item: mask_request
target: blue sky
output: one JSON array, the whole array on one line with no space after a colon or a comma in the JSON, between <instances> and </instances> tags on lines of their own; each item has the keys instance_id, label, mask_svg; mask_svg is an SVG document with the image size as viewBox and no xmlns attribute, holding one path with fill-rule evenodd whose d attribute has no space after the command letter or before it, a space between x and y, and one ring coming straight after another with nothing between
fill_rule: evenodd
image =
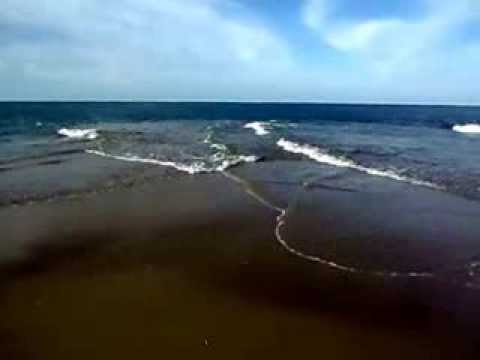
<instances>
[{"instance_id":1,"label":"blue sky","mask_svg":"<svg viewBox=\"0 0 480 360\"><path fill-rule=\"evenodd\" d=\"M0 6L0 99L69 100L99 99L142 100L210 100L429 103L480 104L480 1L473 0L217 0L28 0L3 0Z\"/></svg>"}]
</instances>

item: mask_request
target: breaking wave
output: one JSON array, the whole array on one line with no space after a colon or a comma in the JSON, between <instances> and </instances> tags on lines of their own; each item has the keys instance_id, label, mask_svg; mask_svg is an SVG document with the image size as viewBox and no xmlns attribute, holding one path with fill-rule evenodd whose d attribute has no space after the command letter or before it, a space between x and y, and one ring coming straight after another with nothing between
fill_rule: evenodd
<instances>
[{"instance_id":1,"label":"breaking wave","mask_svg":"<svg viewBox=\"0 0 480 360\"><path fill-rule=\"evenodd\" d=\"M257 136L265 136L270 134L272 130L278 129L282 129L295 128L299 125L292 123L280 122L276 120L272 120L268 121L256 121L247 123L242 127L253 130Z\"/></svg>"},{"instance_id":2,"label":"breaking wave","mask_svg":"<svg viewBox=\"0 0 480 360\"><path fill-rule=\"evenodd\" d=\"M264 136L269 134L271 125L267 122L251 122L244 125L244 129L245 128L254 130L255 134L259 136Z\"/></svg>"},{"instance_id":3,"label":"breaking wave","mask_svg":"<svg viewBox=\"0 0 480 360\"><path fill-rule=\"evenodd\" d=\"M98 133L96 129L73 129L63 128L57 131L58 135L66 137L72 139L76 139L81 140L79 139L93 140L97 138L98 137Z\"/></svg>"},{"instance_id":4,"label":"breaking wave","mask_svg":"<svg viewBox=\"0 0 480 360\"><path fill-rule=\"evenodd\" d=\"M278 146L284 150L291 153L304 155L313 160L320 163L338 167L348 168L356 170L370 175L388 178L393 180L406 182L414 184L438 189L441 188L437 185L429 182L406 177L398 174L390 170L381 170L360 165L348 159L331 155L314 146L307 144L300 144L281 138L277 143Z\"/></svg>"},{"instance_id":5,"label":"breaking wave","mask_svg":"<svg viewBox=\"0 0 480 360\"><path fill-rule=\"evenodd\" d=\"M87 153L108 158L125 161L156 165L170 167L182 172L185 172L192 175L202 173L222 172L230 168L238 165L242 163L252 163L258 161L259 157L252 155L238 155L229 153L227 145L213 142L211 138L211 134L208 134L203 143L208 144L211 149L216 151L212 154L203 158L205 159L197 159L194 161L188 163L184 162L179 162L168 160L160 160L155 158L149 157L148 158L135 155L126 154L124 155L115 155L103 151L90 149L91 150L86 150Z\"/></svg>"},{"instance_id":6,"label":"breaking wave","mask_svg":"<svg viewBox=\"0 0 480 360\"><path fill-rule=\"evenodd\" d=\"M453 131L461 133L474 134L480 134L480 124L476 124L472 123L470 124L466 124L460 125L458 124L453 126L452 129Z\"/></svg>"}]
</instances>

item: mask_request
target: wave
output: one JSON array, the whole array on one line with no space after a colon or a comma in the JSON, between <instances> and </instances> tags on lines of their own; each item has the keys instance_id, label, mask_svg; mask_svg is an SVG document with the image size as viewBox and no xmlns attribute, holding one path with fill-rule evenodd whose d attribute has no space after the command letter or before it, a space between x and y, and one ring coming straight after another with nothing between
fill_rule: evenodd
<instances>
[{"instance_id":1,"label":"wave","mask_svg":"<svg viewBox=\"0 0 480 360\"><path fill-rule=\"evenodd\" d=\"M269 134L270 124L266 122L260 122L256 121L258 122L251 122L244 125L244 128L250 129L254 130L255 134L259 136L264 136Z\"/></svg>"},{"instance_id":2,"label":"wave","mask_svg":"<svg viewBox=\"0 0 480 360\"><path fill-rule=\"evenodd\" d=\"M165 161L149 158L144 158L133 155L115 155L96 150L86 150L87 153L103 157L108 158L130 162L149 164L170 167L174 168L179 171L189 173L190 175L201 173L222 172L229 168L240 164L241 163L249 163L258 161L259 158L255 156L244 156L246 155L231 156L227 159L222 159L218 165L212 167L208 166L205 162L201 161L194 162L190 164L179 163L171 161Z\"/></svg>"},{"instance_id":3,"label":"wave","mask_svg":"<svg viewBox=\"0 0 480 360\"><path fill-rule=\"evenodd\" d=\"M470 124L466 124L460 125L458 124L453 126L452 129L453 131L461 133L476 134L480 134L480 124L476 124L472 123Z\"/></svg>"},{"instance_id":4,"label":"wave","mask_svg":"<svg viewBox=\"0 0 480 360\"><path fill-rule=\"evenodd\" d=\"M203 143L209 145L210 148L221 152L223 153L227 153L228 152L228 148L225 144L213 142L213 132L208 132L207 135L203 141Z\"/></svg>"},{"instance_id":5,"label":"wave","mask_svg":"<svg viewBox=\"0 0 480 360\"><path fill-rule=\"evenodd\" d=\"M295 128L299 125L292 123L280 122L276 120L271 120L267 121L258 121L250 122L244 125L244 128L255 130L254 131L257 136L264 136L270 134L271 131L275 129L282 129Z\"/></svg>"},{"instance_id":6,"label":"wave","mask_svg":"<svg viewBox=\"0 0 480 360\"><path fill-rule=\"evenodd\" d=\"M353 169L370 175L388 178L393 180L406 182L437 189L441 188L437 185L432 183L403 176L396 173L390 170L381 170L373 168L369 168L358 164L350 160L341 157L337 157L324 152L317 147L307 144L299 144L282 138L277 141L277 145L285 151L306 156L315 161L324 164L340 167Z\"/></svg>"},{"instance_id":7,"label":"wave","mask_svg":"<svg viewBox=\"0 0 480 360\"><path fill-rule=\"evenodd\" d=\"M80 139L93 140L97 138L98 137L98 133L96 129L71 129L63 128L57 131L58 136L59 135L64 136L71 139L75 139L79 140Z\"/></svg>"}]
</instances>

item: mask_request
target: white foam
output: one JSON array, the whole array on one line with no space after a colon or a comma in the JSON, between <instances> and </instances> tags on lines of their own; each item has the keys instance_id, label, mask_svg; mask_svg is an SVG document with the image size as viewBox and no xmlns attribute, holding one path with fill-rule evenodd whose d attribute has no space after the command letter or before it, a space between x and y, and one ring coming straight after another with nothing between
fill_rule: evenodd
<instances>
[{"instance_id":1,"label":"white foam","mask_svg":"<svg viewBox=\"0 0 480 360\"><path fill-rule=\"evenodd\" d=\"M452 128L453 131L461 133L474 134L480 134L480 124L475 124L471 123L473 124L455 125Z\"/></svg>"},{"instance_id":2,"label":"white foam","mask_svg":"<svg viewBox=\"0 0 480 360\"><path fill-rule=\"evenodd\" d=\"M63 136L73 139L82 139L93 140L97 138L98 137L98 133L96 129L71 129L63 128L59 130L58 129L57 134Z\"/></svg>"},{"instance_id":3,"label":"white foam","mask_svg":"<svg viewBox=\"0 0 480 360\"><path fill-rule=\"evenodd\" d=\"M277 143L277 145L287 152L304 155L317 162L329 165L353 169L370 175L388 178L394 180L408 182L413 184L425 186L438 189L438 186L429 182L414 179L397 174L395 172L388 170L381 170L370 168L357 164L350 160L334 156L321 151L319 148L308 144L300 144L281 138Z\"/></svg>"},{"instance_id":4,"label":"white foam","mask_svg":"<svg viewBox=\"0 0 480 360\"><path fill-rule=\"evenodd\" d=\"M223 160L221 164L215 167L212 171L217 171L222 172L226 170L231 167L235 166L241 163L253 163L259 160L260 159L256 156L252 155L245 156L247 155L240 155L236 156L233 156L228 159Z\"/></svg>"},{"instance_id":5,"label":"white foam","mask_svg":"<svg viewBox=\"0 0 480 360\"><path fill-rule=\"evenodd\" d=\"M210 157L211 161L216 162L220 162L220 165L217 165L212 171L218 171L222 172L230 167L235 166L243 162L249 163L258 161L260 159L256 156L252 155L229 155L229 151L227 145L221 143L217 143L213 142L212 137L214 136L210 132L203 141L203 143L208 144L210 148L217 151Z\"/></svg>"},{"instance_id":6,"label":"white foam","mask_svg":"<svg viewBox=\"0 0 480 360\"><path fill-rule=\"evenodd\" d=\"M244 128L246 128L254 130L255 134L259 136L264 136L269 134L271 132L270 131L266 129L270 127L270 124L266 122L251 122L244 125Z\"/></svg>"},{"instance_id":7,"label":"white foam","mask_svg":"<svg viewBox=\"0 0 480 360\"><path fill-rule=\"evenodd\" d=\"M203 142L204 143L209 145L211 149L217 150L222 152L226 153L228 150L227 146L224 144L212 142L212 133L208 133Z\"/></svg>"},{"instance_id":8,"label":"white foam","mask_svg":"<svg viewBox=\"0 0 480 360\"><path fill-rule=\"evenodd\" d=\"M255 156L247 156L241 155L237 156L233 156L228 159L224 159L219 165L212 167L208 167L203 161L199 161L188 164L179 163L171 161L165 161L149 158L144 158L133 155L114 155L96 150L86 150L87 153L99 156L123 161L141 163L164 166L175 168L176 170L188 173L192 175L200 173L222 172L231 167L244 162L255 162L259 159Z\"/></svg>"},{"instance_id":9,"label":"white foam","mask_svg":"<svg viewBox=\"0 0 480 360\"><path fill-rule=\"evenodd\" d=\"M286 151L292 153L305 155L311 159L321 163L327 164L340 167L351 167L356 165L353 162L324 153L321 152L319 148L306 144L302 145L281 138L281 139L277 141L277 145Z\"/></svg>"}]
</instances>

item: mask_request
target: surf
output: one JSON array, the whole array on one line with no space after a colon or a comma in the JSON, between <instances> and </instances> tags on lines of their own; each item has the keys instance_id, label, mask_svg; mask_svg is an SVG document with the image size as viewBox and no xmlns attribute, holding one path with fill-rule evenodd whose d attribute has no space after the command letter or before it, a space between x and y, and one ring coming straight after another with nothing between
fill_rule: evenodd
<instances>
[{"instance_id":1,"label":"surf","mask_svg":"<svg viewBox=\"0 0 480 360\"><path fill-rule=\"evenodd\" d=\"M282 138L277 141L277 146L283 149L284 151L305 156L319 163L338 167L347 168L362 172L370 175L388 178L392 180L406 182L417 185L425 186L430 188L441 189L438 185L429 182L408 177L398 174L390 170L383 170L367 167L356 163L348 159L331 155L317 147L307 144L300 144Z\"/></svg>"},{"instance_id":2,"label":"surf","mask_svg":"<svg viewBox=\"0 0 480 360\"><path fill-rule=\"evenodd\" d=\"M466 124L462 125L458 124L453 126L452 129L453 131L461 133L470 134L480 134L480 124L479 124L469 123L471 124Z\"/></svg>"},{"instance_id":3,"label":"surf","mask_svg":"<svg viewBox=\"0 0 480 360\"><path fill-rule=\"evenodd\" d=\"M72 139L76 139L80 140L81 139L92 140L97 139L99 135L96 129L74 129L62 128L57 131L58 135Z\"/></svg>"}]
</instances>

